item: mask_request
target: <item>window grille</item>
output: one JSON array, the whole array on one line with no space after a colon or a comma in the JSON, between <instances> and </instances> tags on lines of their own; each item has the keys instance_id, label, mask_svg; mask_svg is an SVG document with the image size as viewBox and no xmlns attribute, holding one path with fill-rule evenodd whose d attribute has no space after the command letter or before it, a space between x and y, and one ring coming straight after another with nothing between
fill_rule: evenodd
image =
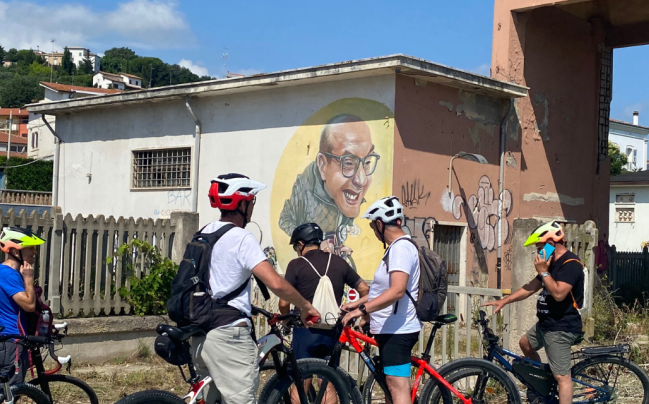
<instances>
[{"instance_id":1,"label":"window grille","mask_svg":"<svg viewBox=\"0 0 649 404\"><path fill-rule=\"evenodd\" d=\"M133 163L132 188L190 188L191 159L191 148L178 148L175 149L141 150L133 152Z\"/></svg>"}]
</instances>

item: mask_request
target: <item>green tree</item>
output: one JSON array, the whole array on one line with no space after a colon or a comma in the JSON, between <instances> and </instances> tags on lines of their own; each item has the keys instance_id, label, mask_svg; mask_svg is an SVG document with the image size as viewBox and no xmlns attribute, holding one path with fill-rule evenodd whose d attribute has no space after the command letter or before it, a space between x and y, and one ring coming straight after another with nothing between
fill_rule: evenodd
<instances>
[{"instance_id":1,"label":"green tree","mask_svg":"<svg viewBox=\"0 0 649 404\"><path fill-rule=\"evenodd\" d=\"M84 58L78 69L80 75L81 74L92 74L94 71L91 60L88 58Z\"/></svg>"},{"instance_id":2,"label":"green tree","mask_svg":"<svg viewBox=\"0 0 649 404\"><path fill-rule=\"evenodd\" d=\"M628 161L627 156L621 152L619 146L609 141L608 144L608 150L610 161L610 175L615 176L627 172L626 168Z\"/></svg>"},{"instance_id":3,"label":"green tree","mask_svg":"<svg viewBox=\"0 0 649 404\"><path fill-rule=\"evenodd\" d=\"M6 168L5 173L7 177L7 186L9 189L38 191L47 192L51 192L52 188L53 168L53 162L44 160L33 162L33 159L28 159L12 157L7 161L6 156L0 156L0 166L21 166L16 168ZM34 163L27 165L22 165L29 162Z\"/></svg>"},{"instance_id":4,"label":"green tree","mask_svg":"<svg viewBox=\"0 0 649 404\"><path fill-rule=\"evenodd\" d=\"M17 53L17 61L19 65L19 66L23 67L24 66L29 66L36 60L36 56L32 49L28 50L19 50Z\"/></svg>"},{"instance_id":5,"label":"green tree","mask_svg":"<svg viewBox=\"0 0 649 404\"><path fill-rule=\"evenodd\" d=\"M63 69L68 75L72 75L74 68L75 67L73 62L71 53L67 47L64 48L64 53L63 53L61 65Z\"/></svg>"},{"instance_id":6,"label":"green tree","mask_svg":"<svg viewBox=\"0 0 649 404\"><path fill-rule=\"evenodd\" d=\"M6 57L6 61L13 62L15 62L14 63L18 61L17 53L18 53L17 49L13 48L12 48L7 52Z\"/></svg>"},{"instance_id":7,"label":"green tree","mask_svg":"<svg viewBox=\"0 0 649 404\"><path fill-rule=\"evenodd\" d=\"M46 66L44 66L40 64L36 61L34 61L29 67L29 76L45 77L50 75L50 68Z\"/></svg>"},{"instance_id":8,"label":"green tree","mask_svg":"<svg viewBox=\"0 0 649 404\"><path fill-rule=\"evenodd\" d=\"M0 85L0 105L7 107L20 108L27 104L38 100L44 98L44 90L39 84L38 78L26 76L16 76L11 79L3 81Z\"/></svg>"},{"instance_id":9,"label":"green tree","mask_svg":"<svg viewBox=\"0 0 649 404\"><path fill-rule=\"evenodd\" d=\"M0 45L0 63L1 65L4 61L5 56L6 58L6 52L4 48Z\"/></svg>"},{"instance_id":10,"label":"green tree","mask_svg":"<svg viewBox=\"0 0 649 404\"><path fill-rule=\"evenodd\" d=\"M135 52L128 48L124 47L118 48L116 47L105 51L104 57L127 60L132 59L138 57Z\"/></svg>"}]
</instances>

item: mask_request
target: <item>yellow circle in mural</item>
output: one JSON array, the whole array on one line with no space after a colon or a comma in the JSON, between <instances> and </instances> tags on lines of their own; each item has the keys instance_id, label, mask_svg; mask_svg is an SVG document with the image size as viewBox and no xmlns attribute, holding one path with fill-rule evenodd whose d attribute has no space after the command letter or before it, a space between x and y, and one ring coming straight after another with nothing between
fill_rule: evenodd
<instances>
[{"instance_id":1,"label":"yellow circle in mural","mask_svg":"<svg viewBox=\"0 0 649 404\"><path fill-rule=\"evenodd\" d=\"M326 236L321 248L335 253L346 259L364 279L371 279L384 253L383 246L375 237L369 226L369 220L359 218L371 203L378 199L392 194L392 178L394 123L392 111L385 105L373 100L358 98L346 98L333 102L314 113L297 129L283 152L275 172L271 198L271 224L273 243L281 268L285 270L288 262L297 257L289 243L293 230L301 224L312 222L319 224Z\"/></svg>"}]
</instances>

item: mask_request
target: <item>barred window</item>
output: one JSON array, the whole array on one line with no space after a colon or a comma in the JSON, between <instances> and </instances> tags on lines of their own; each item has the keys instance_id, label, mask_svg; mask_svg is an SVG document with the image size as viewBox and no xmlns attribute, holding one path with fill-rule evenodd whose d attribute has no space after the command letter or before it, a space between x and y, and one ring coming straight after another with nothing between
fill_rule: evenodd
<instances>
[{"instance_id":1,"label":"barred window","mask_svg":"<svg viewBox=\"0 0 649 404\"><path fill-rule=\"evenodd\" d=\"M190 187L191 157L191 148L177 148L173 149L143 150L133 151L133 161L132 188L179 188Z\"/></svg>"}]
</instances>

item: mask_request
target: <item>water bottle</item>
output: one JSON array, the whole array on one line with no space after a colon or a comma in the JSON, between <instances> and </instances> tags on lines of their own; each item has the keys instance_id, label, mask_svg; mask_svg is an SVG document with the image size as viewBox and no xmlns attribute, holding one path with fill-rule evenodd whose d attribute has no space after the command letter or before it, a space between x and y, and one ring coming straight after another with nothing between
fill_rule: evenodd
<instances>
[{"instance_id":1,"label":"water bottle","mask_svg":"<svg viewBox=\"0 0 649 404\"><path fill-rule=\"evenodd\" d=\"M50 331L49 329L50 314L48 310L44 310L41 315L41 324L38 331L38 335L43 336L44 336L48 335Z\"/></svg>"}]
</instances>

